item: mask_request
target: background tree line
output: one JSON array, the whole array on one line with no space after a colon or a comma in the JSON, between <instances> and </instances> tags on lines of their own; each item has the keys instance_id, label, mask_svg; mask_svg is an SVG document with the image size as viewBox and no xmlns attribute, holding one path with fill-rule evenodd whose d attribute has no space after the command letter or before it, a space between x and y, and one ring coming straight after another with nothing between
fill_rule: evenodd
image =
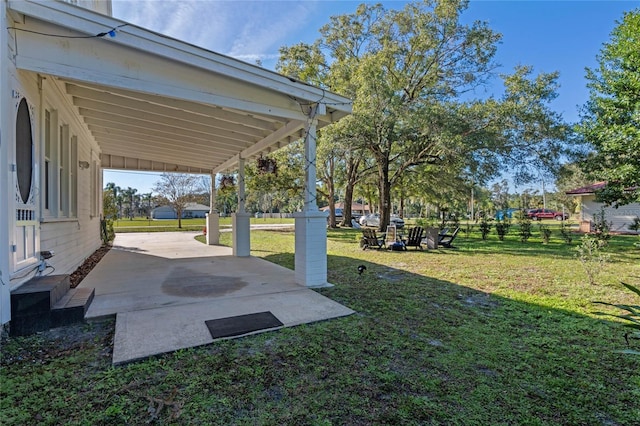
<instances>
[{"instance_id":1,"label":"background tree line","mask_svg":"<svg viewBox=\"0 0 640 426\"><path fill-rule=\"evenodd\" d=\"M509 207L532 208L545 206L573 211L576 203L563 192L600 180L608 180L611 185L599 197L610 204L638 201L640 177L640 58L640 20L638 11L626 13L601 52L599 69L586 70L592 97L582 110L581 122L572 126L549 107L557 96L558 73L535 73L531 66L522 65L508 73L499 74L493 58L502 37L482 21L462 25L460 18L469 4L464 0L428 0L407 4L402 10L388 10L378 4L364 3L353 13L333 17L320 30L320 37L313 43L281 47L277 70L286 75L353 98L353 114L319 131L317 168L319 203L330 207L330 226L335 226L334 202L344 201L343 226L350 226L352 201L370 204L381 214L381 229L394 212L425 217L445 212L466 215L473 211L488 212ZM304 152L301 140L268 155L278 163L278 173L261 173L255 164L246 165L247 210L265 212L295 212L302 207ZM149 211L152 194L137 194L135 188L112 188L120 217ZM236 211L237 195L235 186L224 186L217 192L217 209L224 214ZM517 185L543 182L542 193L526 190L519 194L509 194L507 182L497 180L502 173L509 173ZM475 95L497 78L502 82L502 94L482 97ZM208 186L189 190L189 198L208 205ZM166 203L174 199L166 185L155 187ZM548 196L543 185L556 185L557 193Z\"/></svg>"}]
</instances>

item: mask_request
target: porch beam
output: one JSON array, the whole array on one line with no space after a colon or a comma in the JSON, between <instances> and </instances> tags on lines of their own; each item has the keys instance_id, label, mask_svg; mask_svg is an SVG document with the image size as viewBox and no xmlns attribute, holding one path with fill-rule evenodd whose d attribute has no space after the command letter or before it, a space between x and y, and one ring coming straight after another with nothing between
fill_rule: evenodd
<instances>
[{"instance_id":1,"label":"porch beam","mask_svg":"<svg viewBox=\"0 0 640 426\"><path fill-rule=\"evenodd\" d=\"M112 169L135 170L143 171L166 172L174 172L200 174L206 174L210 173L210 169L200 168L172 163L168 163L140 158L107 154L101 154L101 165L103 169Z\"/></svg>"},{"instance_id":2,"label":"porch beam","mask_svg":"<svg viewBox=\"0 0 640 426\"><path fill-rule=\"evenodd\" d=\"M199 122L214 127L220 127L229 130L256 136L277 129L276 119L259 119L244 113L227 110L215 106L196 104L190 102L164 98L132 91L110 88L108 92L75 82L72 84L67 82L66 89L67 93L77 99L85 99L108 104L119 105L125 103L132 108L149 111L156 114L174 117L189 121Z\"/></svg>"},{"instance_id":3,"label":"porch beam","mask_svg":"<svg viewBox=\"0 0 640 426\"><path fill-rule=\"evenodd\" d=\"M156 146L169 148L174 151L179 150L194 150L197 154L199 151L208 157L211 153L212 147L216 152L231 155L237 151L230 148L226 148L214 143L205 144L205 141L193 142L180 137L171 138L151 137L143 133L139 134L138 133L114 130L92 125L89 128L100 144L100 145L117 147L122 145L126 148L136 145L143 147Z\"/></svg>"},{"instance_id":4,"label":"porch beam","mask_svg":"<svg viewBox=\"0 0 640 426\"><path fill-rule=\"evenodd\" d=\"M205 119L193 120L193 114L186 114L182 111L174 111L174 115L168 115L170 111L164 111L163 115L148 109L134 108L128 103L125 105L115 105L87 99L78 98L74 98L74 105L81 110L88 112L93 111L94 115L104 112L117 116L121 116L153 123L163 123L178 128L185 129L189 129L207 134L216 134L241 143L246 143L248 139L253 138L257 141L267 135L265 132L212 119L209 123ZM192 115L190 120L185 119L184 115Z\"/></svg>"},{"instance_id":5,"label":"porch beam","mask_svg":"<svg viewBox=\"0 0 640 426\"><path fill-rule=\"evenodd\" d=\"M207 133L176 127L158 122L144 121L122 116L112 114L80 109L80 113L85 117L85 122L90 123L94 123L101 122L106 124L117 125L118 128L127 129L134 131L138 130L147 133L151 131L156 135L160 136L165 135L173 137L177 135L182 136L208 141L212 140L212 133ZM216 142L236 149L250 146L251 141L243 141L233 140L223 136L213 133Z\"/></svg>"},{"instance_id":6,"label":"porch beam","mask_svg":"<svg viewBox=\"0 0 640 426\"><path fill-rule=\"evenodd\" d=\"M75 58L67 58L64 63L58 63L54 58L66 58L67 49L61 50L56 44L42 45L42 39L26 41L24 33L16 34L18 52L44 52L52 50L48 56L27 57L23 54L16 55L15 60L17 68L24 70L103 85L184 100L235 109L260 115L273 116L289 119L298 119L303 118L297 104L291 102L288 108L267 103L269 96L266 92L254 100L250 100L250 95L236 97L238 89L240 93L248 91L248 87L232 89L228 86L236 86L229 78L209 76L208 90L204 87L191 87L187 84L181 86L167 82L138 78L138 72L132 73L128 66L122 64L120 70L104 71L105 67L114 64L101 61L97 64L86 61L86 57L98 58L105 49L105 44ZM79 44L68 48L71 51L82 50ZM217 93L208 92L212 87L219 88ZM118 57L116 51L107 56ZM162 68L161 64L154 64L153 68ZM182 74L191 74L185 68ZM150 61L151 55L143 55ZM181 74L176 69L173 74ZM282 98L280 104L286 104ZM144 72L145 77L149 77L148 73ZM146 60L140 58L136 61Z\"/></svg>"},{"instance_id":7,"label":"porch beam","mask_svg":"<svg viewBox=\"0 0 640 426\"><path fill-rule=\"evenodd\" d=\"M237 163L238 165L239 158L250 158L260 153L260 152L268 150L271 146L283 140L304 128L304 121L296 121L289 121L287 124L250 147L243 150L240 154L229 159L219 166L214 169L214 172L219 173L232 169Z\"/></svg>"},{"instance_id":8,"label":"porch beam","mask_svg":"<svg viewBox=\"0 0 640 426\"><path fill-rule=\"evenodd\" d=\"M212 167L208 160L204 159L201 161L195 162L189 157L184 155L180 155L179 151L169 152L159 152L152 156L146 154L149 149L135 149L131 148L129 149L124 148L120 149L105 149L103 155L106 154L116 156L128 157L143 158L161 162L183 164L188 167L207 169L207 175Z\"/></svg>"},{"instance_id":9,"label":"porch beam","mask_svg":"<svg viewBox=\"0 0 640 426\"><path fill-rule=\"evenodd\" d=\"M351 112L351 105L348 99L333 93L245 63L233 59L144 29L131 24L84 9L80 10L63 2L55 2L24 0L8 0L8 9L39 19L46 29L52 30L58 27L69 29L73 33L94 35L109 29L119 27L115 38L107 40L95 40L103 50L107 46L126 48L143 52L152 52L159 57L184 64L190 68L204 70L221 75L233 76L240 85L252 85L268 88L285 96L307 102L324 102L333 106L333 111L346 115ZM72 45L70 50L76 48Z\"/></svg>"}]
</instances>

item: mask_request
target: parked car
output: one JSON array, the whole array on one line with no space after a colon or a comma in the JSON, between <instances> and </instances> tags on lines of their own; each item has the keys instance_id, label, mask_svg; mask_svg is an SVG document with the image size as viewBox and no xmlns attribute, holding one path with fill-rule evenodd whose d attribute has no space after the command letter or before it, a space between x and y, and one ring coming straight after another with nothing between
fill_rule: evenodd
<instances>
[{"instance_id":1,"label":"parked car","mask_svg":"<svg viewBox=\"0 0 640 426\"><path fill-rule=\"evenodd\" d=\"M343 219L343 209L341 208L336 207L335 210L335 215L336 223L341 222ZM361 214L360 214L356 212L352 211L351 216L353 220L354 218L357 222L361 217ZM326 209L322 209L327 212L330 210ZM327 221L329 221L329 217L327 217Z\"/></svg>"},{"instance_id":2,"label":"parked car","mask_svg":"<svg viewBox=\"0 0 640 426\"><path fill-rule=\"evenodd\" d=\"M364 226L375 227L379 227L380 223L380 214L376 213L366 215L362 216L359 221L360 225ZM398 229L402 228L405 224L404 220L398 216L392 213L390 220L391 224L394 224Z\"/></svg>"},{"instance_id":3,"label":"parked car","mask_svg":"<svg viewBox=\"0 0 640 426\"><path fill-rule=\"evenodd\" d=\"M548 219L565 220L569 218L569 214L549 209L532 209L532 210L527 211L527 216L533 220Z\"/></svg>"}]
</instances>

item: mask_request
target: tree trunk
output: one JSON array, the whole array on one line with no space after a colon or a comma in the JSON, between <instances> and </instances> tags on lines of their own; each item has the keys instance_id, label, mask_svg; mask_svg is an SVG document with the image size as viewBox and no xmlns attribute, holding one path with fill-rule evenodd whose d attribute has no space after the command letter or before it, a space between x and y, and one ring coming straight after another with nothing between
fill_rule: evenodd
<instances>
[{"instance_id":1,"label":"tree trunk","mask_svg":"<svg viewBox=\"0 0 640 426\"><path fill-rule=\"evenodd\" d=\"M352 205L354 186L348 182L345 189L344 203L343 210L343 218L342 225L345 226L352 227L351 221L352 215Z\"/></svg>"},{"instance_id":2,"label":"tree trunk","mask_svg":"<svg viewBox=\"0 0 640 426\"><path fill-rule=\"evenodd\" d=\"M346 169L347 179L345 191L343 214L343 225L351 227L353 195L356 182L358 178L358 169L360 161L355 159L352 155L349 155L347 159L347 165Z\"/></svg>"},{"instance_id":3,"label":"tree trunk","mask_svg":"<svg viewBox=\"0 0 640 426\"><path fill-rule=\"evenodd\" d=\"M336 228L335 209L335 179L334 181L335 173L335 161L333 157L328 160L328 173L326 177L326 181L328 192L327 196L329 205L329 228Z\"/></svg>"},{"instance_id":4,"label":"tree trunk","mask_svg":"<svg viewBox=\"0 0 640 426\"><path fill-rule=\"evenodd\" d=\"M378 158L379 181L380 203L379 207L380 213L379 211L380 216L379 231L382 232L386 231L386 228L390 222L390 215L391 201L390 192L391 184L389 180L389 159L383 156Z\"/></svg>"},{"instance_id":5,"label":"tree trunk","mask_svg":"<svg viewBox=\"0 0 640 426\"><path fill-rule=\"evenodd\" d=\"M329 203L329 228L336 228L335 209L335 187L333 179L329 179L327 182L328 192L327 196Z\"/></svg>"}]
</instances>

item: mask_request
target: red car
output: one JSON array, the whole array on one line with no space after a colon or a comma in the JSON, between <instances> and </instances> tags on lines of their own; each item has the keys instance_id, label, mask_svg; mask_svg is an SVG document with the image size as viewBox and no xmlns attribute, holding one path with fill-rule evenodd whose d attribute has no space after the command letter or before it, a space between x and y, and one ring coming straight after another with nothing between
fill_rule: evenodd
<instances>
[{"instance_id":1,"label":"red car","mask_svg":"<svg viewBox=\"0 0 640 426\"><path fill-rule=\"evenodd\" d=\"M532 219L532 220L547 219L565 220L569 218L569 214L549 209L534 209L527 212L528 217Z\"/></svg>"}]
</instances>

